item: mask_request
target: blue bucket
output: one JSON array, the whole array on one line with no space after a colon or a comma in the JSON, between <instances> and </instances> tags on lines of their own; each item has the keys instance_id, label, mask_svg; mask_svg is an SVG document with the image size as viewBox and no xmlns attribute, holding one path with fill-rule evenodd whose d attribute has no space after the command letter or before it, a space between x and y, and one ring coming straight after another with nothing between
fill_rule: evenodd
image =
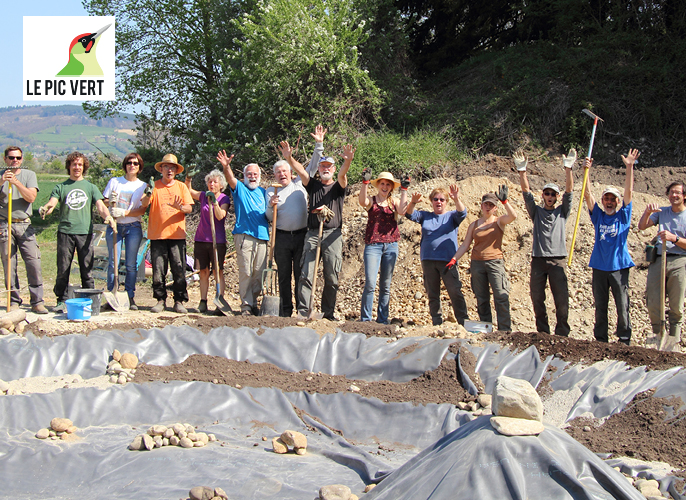
<instances>
[{"instance_id":1,"label":"blue bucket","mask_svg":"<svg viewBox=\"0 0 686 500\"><path fill-rule=\"evenodd\" d=\"M75 298L73 299L68 299L64 302L67 308L67 318L70 320L89 320L91 317L91 311L92 299L88 298Z\"/></svg>"}]
</instances>

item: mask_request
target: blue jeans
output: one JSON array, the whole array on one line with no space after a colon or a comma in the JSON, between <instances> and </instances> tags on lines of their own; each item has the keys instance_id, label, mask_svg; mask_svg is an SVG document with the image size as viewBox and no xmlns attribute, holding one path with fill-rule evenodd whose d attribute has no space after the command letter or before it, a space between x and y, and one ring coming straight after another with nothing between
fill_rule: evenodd
<instances>
[{"instance_id":1,"label":"blue jeans","mask_svg":"<svg viewBox=\"0 0 686 500\"><path fill-rule=\"evenodd\" d=\"M361 321L371 321L374 293L376 286L377 275L380 271L379 288L379 295L377 311L377 323L388 324L391 281L395 264L398 256L398 242L390 243L372 243L365 246L364 254L365 282L361 303Z\"/></svg>"},{"instance_id":2,"label":"blue jeans","mask_svg":"<svg viewBox=\"0 0 686 500\"><path fill-rule=\"evenodd\" d=\"M141 222L135 222L128 224L117 224L117 254L119 259L121 259L122 242L124 242L125 252L126 278L125 276L125 289L130 299L134 297L137 274L137 259L139 247L143 236ZM113 232L111 227L108 227L106 233L106 239L108 251L107 289L112 292L114 285L114 261L112 241L113 241Z\"/></svg>"}]
</instances>

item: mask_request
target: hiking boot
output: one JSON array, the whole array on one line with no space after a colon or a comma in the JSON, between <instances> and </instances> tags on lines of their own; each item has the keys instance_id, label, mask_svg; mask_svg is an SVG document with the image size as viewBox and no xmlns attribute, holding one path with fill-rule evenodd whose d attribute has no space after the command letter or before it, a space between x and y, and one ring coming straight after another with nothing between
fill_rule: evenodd
<instances>
[{"instance_id":1,"label":"hiking boot","mask_svg":"<svg viewBox=\"0 0 686 500\"><path fill-rule=\"evenodd\" d=\"M135 302L133 298L130 298L129 301L129 309L135 311L136 311L139 309Z\"/></svg>"},{"instance_id":2,"label":"hiking boot","mask_svg":"<svg viewBox=\"0 0 686 500\"><path fill-rule=\"evenodd\" d=\"M176 301L178 302L175 302L173 310L174 310L174 312L181 314L185 314L188 312L187 310L184 306L182 302Z\"/></svg>"},{"instance_id":3,"label":"hiking boot","mask_svg":"<svg viewBox=\"0 0 686 500\"><path fill-rule=\"evenodd\" d=\"M150 312L155 313L159 313L163 311L164 311L166 304L166 300L165 300L159 299L161 300L158 300L157 304L151 308Z\"/></svg>"},{"instance_id":4,"label":"hiking boot","mask_svg":"<svg viewBox=\"0 0 686 500\"><path fill-rule=\"evenodd\" d=\"M208 308L207 307L207 300L201 300L198 307L198 311L201 313L203 313L207 312Z\"/></svg>"},{"instance_id":5,"label":"hiking boot","mask_svg":"<svg viewBox=\"0 0 686 500\"><path fill-rule=\"evenodd\" d=\"M66 306L64 302L60 301L58 301L56 305L52 309L53 313L65 313L66 311Z\"/></svg>"},{"instance_id":6,"label":"hiking boot","mask_svg":"<svg viewBox=\"0 0 686 500\"><path fill-rule=\"evenodd\" d=\"M49 313L47 309L42 302L37 304L33 305L31 309L34 313L43 315Z\"/></svg>"}]
</instances>

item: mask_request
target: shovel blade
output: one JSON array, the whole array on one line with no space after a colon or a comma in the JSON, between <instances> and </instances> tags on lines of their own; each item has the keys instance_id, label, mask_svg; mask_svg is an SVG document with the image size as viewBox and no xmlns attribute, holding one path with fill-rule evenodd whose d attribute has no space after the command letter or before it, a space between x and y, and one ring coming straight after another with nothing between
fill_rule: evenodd
<instances>
[{"instance_id":1,"label":"shovel blade","mask_svg":"<svg viewBox=\"0 0 686 500\"><path fill-rule=\"evenodd\" d=\"M217 296L213 301L218 311L223 315L227 316L233 314L233 311L230 306L223 297Z\"/></svg>"},{"instance_id":2,"label":"shovel blade","mask_svg":"<svg viewBox=\"0 0 686 500\"><path fill-rule=\"evenodd\" d=\"M103 295L110 306L114 310L118 312L129 311L130 305L128 295L126 292L103 292Z\"/></svg>"},{"instance_id":3,"label":"shovel blade","mask_svg":"<svg viewBox=\"0 0 686 500\"><path fill-rule=\"evenodd\" d=\"M262 299L260 312L260 316L279 316L280 298L276 296L264 295Z\"/></svg>"}]
</instances>

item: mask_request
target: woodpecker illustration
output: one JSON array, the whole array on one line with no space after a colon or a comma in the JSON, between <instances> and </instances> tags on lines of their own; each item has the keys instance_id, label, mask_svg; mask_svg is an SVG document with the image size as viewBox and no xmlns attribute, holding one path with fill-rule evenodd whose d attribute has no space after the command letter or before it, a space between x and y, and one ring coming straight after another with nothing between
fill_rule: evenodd
<instances>
[{"instance_id":1,"label":"woodpecker illustration","mask_svg":"<svg viewBox=\"0 0 686 500\"><path fill-rule=\"evenodd\" d=\"M102 76L103 72L96 58L96 48L100 37L112 24L108 25L94 33L88 33L82 34L73 39L69 48L69 60L66 66L55 76Z\"/></svg>"}]
</instances>

